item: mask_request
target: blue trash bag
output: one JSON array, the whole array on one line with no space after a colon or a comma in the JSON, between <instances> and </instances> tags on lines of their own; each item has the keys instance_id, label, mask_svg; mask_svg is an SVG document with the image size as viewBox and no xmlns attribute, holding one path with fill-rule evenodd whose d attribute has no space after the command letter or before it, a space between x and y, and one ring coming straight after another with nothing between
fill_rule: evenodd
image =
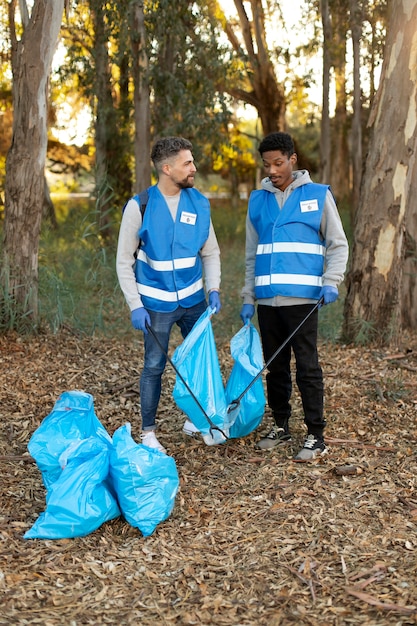
<instances>
[{"instance_id":1,"label":"blue trash bag","mask_svg":"<svg viewBox=\"0 0 417 626\"><path fill-rule=\"evenodd\" d=\"M232 338L230 344L231 354L234 360L234 364L228 380L225 392L228 405L238 398L243 391L263 368L263 355L259 335L252 323L244 325ZM257 428L262 420L266 403L262 377L259 377L245 394L236 408L231 410L230 417L231 425L229 431L229 438L235 438L244 437Z\"/></svg>"},{"instance_id":2,"label":"blue trash bag","mask_svg":"<svg viewBox=\"0 0 417 626\"><path fill-rule=\"evenodd\" d=\"M195 324L191 331L173 354L172 361L210 419L213 424L221 429L227 437L228 424L226 419L227 407L225 392L211 322L212 308L208 307ZM204 440L208 445L212 445L224 442L225 438L219 430L213 430L210 434L210 424L199 406L177 373L173 394L173 397L177 405L189 418L202 434Z\"/></svg>"},{"instance_id":3,"label":"blue trash bag","mask_svg":"<svg viewBox=\"0 0 417 626\"><path fill-rule=\"evenodd\" d=\"M59 462L59 458L69 445L83 440L91 436L95 436L108 445L112 446L112 439L95 415L93 397L88 393L80 391L69 391L61 394L49 415L45 417L41 424L33 434L28 444L28 451L35 461L42 474L44 484L47 490L59 477L62 470Z\"/></svg>"},{"instance_id":4,"label":"blue trash bag","mask_svg":"<svg viewBox=\"0 0 417 626\"><path fill-rule=\"evenodd\" d=\"M157 450L135 442L131 435L131 424L127 423L115 431L113 438L113 448L110 454L110 473L117 495L122 514L129 523L140 530L145 537L152 534L158 524L167 519L173 510L175 499L179 486L179 479L175 459Z\"/></svg>"},{"instance_id":5,"label":"blue trash bag","mask_svg":"<svg viewBox=\"0 0 417 626\"><path fill-rule=\"evenodd\" d=\"M59 539L79 537L85 536L100 527L103 523L119 516L121 511L108 483L110 449L106 442L94 435L72 444L66 449L59 460L63 467L57 480L49 485L46 498L46 509L38 518L32 527L24 534L24 539Z\"/></svg>"}]
</instances>

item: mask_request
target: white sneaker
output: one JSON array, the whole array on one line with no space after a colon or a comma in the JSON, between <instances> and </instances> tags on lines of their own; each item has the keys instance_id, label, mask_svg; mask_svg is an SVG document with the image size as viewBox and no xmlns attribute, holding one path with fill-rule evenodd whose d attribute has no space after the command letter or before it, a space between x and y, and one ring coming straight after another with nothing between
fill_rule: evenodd
<instances>
[{"instance_id":1,"label":"white sneaker","mask_svg":"<svg viewBox=\"0 0 417 626\"><path fill-rule=\"evenodd\" d=\"M161 445L156 436L154 431L153 430L149 431L144 431L141 435L142 444L150 448L155 449L161 452L166 454L166 449Z\"/></svg>"},{"instance_id":2,"label":"white sneaker","mask_svg":"<svg viewBox=\"0 0 417 626\"><path fill-rule=\"evenodd\" d=\"M182 430L184 434L191 436L194 436L201 431L189 420L186 420L185 422Z\"/></svg>"}]
</instances>

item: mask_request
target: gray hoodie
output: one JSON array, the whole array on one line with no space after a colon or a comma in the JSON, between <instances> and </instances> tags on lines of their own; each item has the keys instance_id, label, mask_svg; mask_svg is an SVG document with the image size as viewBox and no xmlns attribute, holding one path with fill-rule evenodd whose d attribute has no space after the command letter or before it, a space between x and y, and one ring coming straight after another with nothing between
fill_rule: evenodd
<instances>
[{"instance_id":1,"label":"gray hoodie","mask_svg":"<svg viewBox=\"0 0 417 626\"><path fill-rule=\"evenodd\" d=\"M326 197L319 234L326 244L325 269L323 276L323 286L328 285L338 287L343 280L348 258L348 243L332 193L328 191ZM255 260L258 243L258 235L249 217L249 211L246 220L245 284L241 292L244 304L255 304L256 299L254 290L255 280ZM264 178L261 183L262 189L274 194L277 202L277 212L281 210L285 202L294 189L312 181L307 170L293 171L294 181L283 191L273 186L268 177ZM279 296L272 298L258 300L258 304L274 306L288 306L298 304L315 303L316 300Z\"/></svg>"}]
</instances>

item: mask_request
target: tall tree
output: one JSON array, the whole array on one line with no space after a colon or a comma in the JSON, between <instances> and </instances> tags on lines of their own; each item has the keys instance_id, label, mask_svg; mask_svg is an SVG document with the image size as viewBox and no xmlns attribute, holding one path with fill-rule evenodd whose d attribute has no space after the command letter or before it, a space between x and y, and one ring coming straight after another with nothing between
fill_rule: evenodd
<instances>
[{"instance_id":1,"label":"tall tree","mask_svg":"<svg viewBox=\"0 0 417 626\"><path fill-rule=\"evenodd\" d=\"M225 61L219 41L218 23L212 18L204 1L180 0L174 3L170 0L159 0L156 11L154 5L150 5L146 14L149 49L151 101L151 128L153 137L164 135L183 135L194 141L196 153L201 170L203 155L200 148L204 142L220 143L225 134L230 116L227 100L218 88L218 84L225 74Z\"/></svg>"},{"instance_id":2,"label":"tall tree","mask_svg":"<svg viewBox=\"0 0 417 626\"><path fill-rule=\"evenodd\" d=\"M348 340L375 339L384 344L397 343L403 327L415 328L417 313L416 261L417 253L417 214L415 200L417 173L417 35L415 27L417 20L417 0L399 0L389 9L387 39L380 83L370 116L371 135L355 228L351 267L347 279L347 295L345 303L344 333Z\"/></svg>"},{"instance_id":3,"label":"tall tree","mask_svg":"<svg viewBox=\"0 0 417 626\"><path fill-rule=\"evenodd\" d=\"M362 113L360 69L360 45L361 41L363 20L361 3L356 0L350 0L350 21L352 38L353 56L353 105L352 128L352 213L354 216L359 201L362 172Z\"/></svg>"},{"instance_id":4,"label":"tall tree","mask_svg":"<svg viewBox=\"0 0 417 626\"><path fill-rule=\"evenodd\" d=\"M52 61L59 35L64 9L68 10L69 0L35 0L30 10L25 0L19 0L19 6L23 33L18 39L19 26L16 22L17 10L17 0L9 0L9 20L12 52L13 94L13 133L11 146L6 158L5 212L2 284L4 293L14 300L18 307L36 322L38 318L38 259L39 239L44 197L44 173L47 144L48 88Z\"/></svg>"},{"instance_id":5,"label":"tall tree","mask_svg":"<svg viewBox=\"0 0 417 626\"><path fill-rule=\"evenodd\" d=\"M236 73L231 81L229 74L224 75L219 87L223 91L237 100L251 105L257 110L264 134L280 130L285 130L286 99L284 85L277 78L272 53L267 44L266 11L269 5L265 0L251 0L247 3L242 0L234 0L238 18L237 22L227 19L217 0L211 0L208 4L211 10L220 20L224 30L232 47L234 58L234 66L238 71L240 79L236 81ZM275 5L274 21L280 20L280 11L279 6ZM246 9L246 5L250 7L250 13Z\"/></svg>"},{"instance_id":6,"label":"tall tree","mask_svg":"<svg viewBox=\"0 0 417 626\"><path fill-rule=\"evenodd\" d=\"M151 183L151 171L149 155L150 133L150 98L149 75L149 61L147 49L147 36L145 23L144 6L143 0L132 0L130 10L129 30L132 53L132 71L134 88L133 105L135 125L134 138L135 166L135 176L134 189L137 193Z\"/></svg>"},{"instance_id":7,"label":"tall tree","mask_svg":"<svg viewBox=\"0 0 417 626\"><path fill-rule=\"evenodd\" d=\"M72 21L67 28L63 28L63 38L68 51L66 62L61 68L61 74L64 84L74 84L80 94L89 104L92 111L95 153L95 170L96 204L101 225L105 226L109 221L109 211L119 206L132 192L132 152L131 112L132 102L130 88L131 72L130 74L131 58L129 47L128 28L129 0L119 0L108 3L101 0L73 0L74 8Z\"/></svg>"},{"instance_id":8,"label":"tall tree","mask_svg":"<svg viewBox=\"0 0 417 626\"><path fill-rule=\"evenodd\" d=\"M320 180L326 184L330 179L331 148L330 117L330 83L331 59L330 51L332 35L332 26L330 17L329 4L329 0L322 0L320 3L321 16L323 32L323 54L322 77L322 109L320 135Z\"/></svg>"},{"instance_id":9,"label":"tall tree","mask_svg":"<svg viewBox=\"0 0 417 626\"><path fill-rule=\"evenodd\" d=\"M348 25L348 18L345 0L331 0L330 4L333 24L333 36L330 44L332 63L334 69L335 87L335 111L331 126L332 127L331 172L330 177L332 188L339 201L349 198L350 184L350 164L347 155L349 154L348 141L347 84L346 58Z\"/></svg>"}]
</instances>

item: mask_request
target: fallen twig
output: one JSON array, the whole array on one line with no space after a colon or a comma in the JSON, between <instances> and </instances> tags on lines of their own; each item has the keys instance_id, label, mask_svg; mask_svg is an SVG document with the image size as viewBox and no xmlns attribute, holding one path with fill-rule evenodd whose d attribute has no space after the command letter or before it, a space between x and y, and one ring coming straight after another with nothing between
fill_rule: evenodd
<instances>
[{"instance_id":1,"label":"fallen twig","mask_svg":"<svg viewBox=\"0 0 417 626\"><path fill-rule=\"evenodd\" d=\"M123 390L128 389L138 384L138 380L137 378L134 380L125 382L125 383L116 386L110 387L107 390L108 393L116 393Z\"/></svg>"},{"instance_id":2,"label":"fallen twig","mask_svg":"<svg viewBox=\"0 0 417 626\"><path fill-rule=\"evenodd\" d=\"M20 461L31 462L35 462L35 461L32 456L26 455L0 455L0 461Z\"/></svg>"},{"instance_id":3,"label":"fallen twig","mask_svg":"<svg viewBox=\"0 0 417 626\"><path fill-rule=\"evenodd\" d=\"M412 615L417 614L417 607L413 606L408 607L400 605L382 602L373 596L369 594L363 592L358 589L346 587L346 592L371 605L376 607L381 610L398 613L404 615Z\"/></svg>"},{"instance_id":4,"label":"fallen twig","mask_svg":"<svg viewBox=\"0 0 417 626\"><path fill-rule=\"evenodd\" d=\"M412 353L414 351L410 350L409 352L403 353L399 353L391 355L388 355L382 358L382 360L394 360L401 359L409 357Z\"/></svg>"}]
</instances>

